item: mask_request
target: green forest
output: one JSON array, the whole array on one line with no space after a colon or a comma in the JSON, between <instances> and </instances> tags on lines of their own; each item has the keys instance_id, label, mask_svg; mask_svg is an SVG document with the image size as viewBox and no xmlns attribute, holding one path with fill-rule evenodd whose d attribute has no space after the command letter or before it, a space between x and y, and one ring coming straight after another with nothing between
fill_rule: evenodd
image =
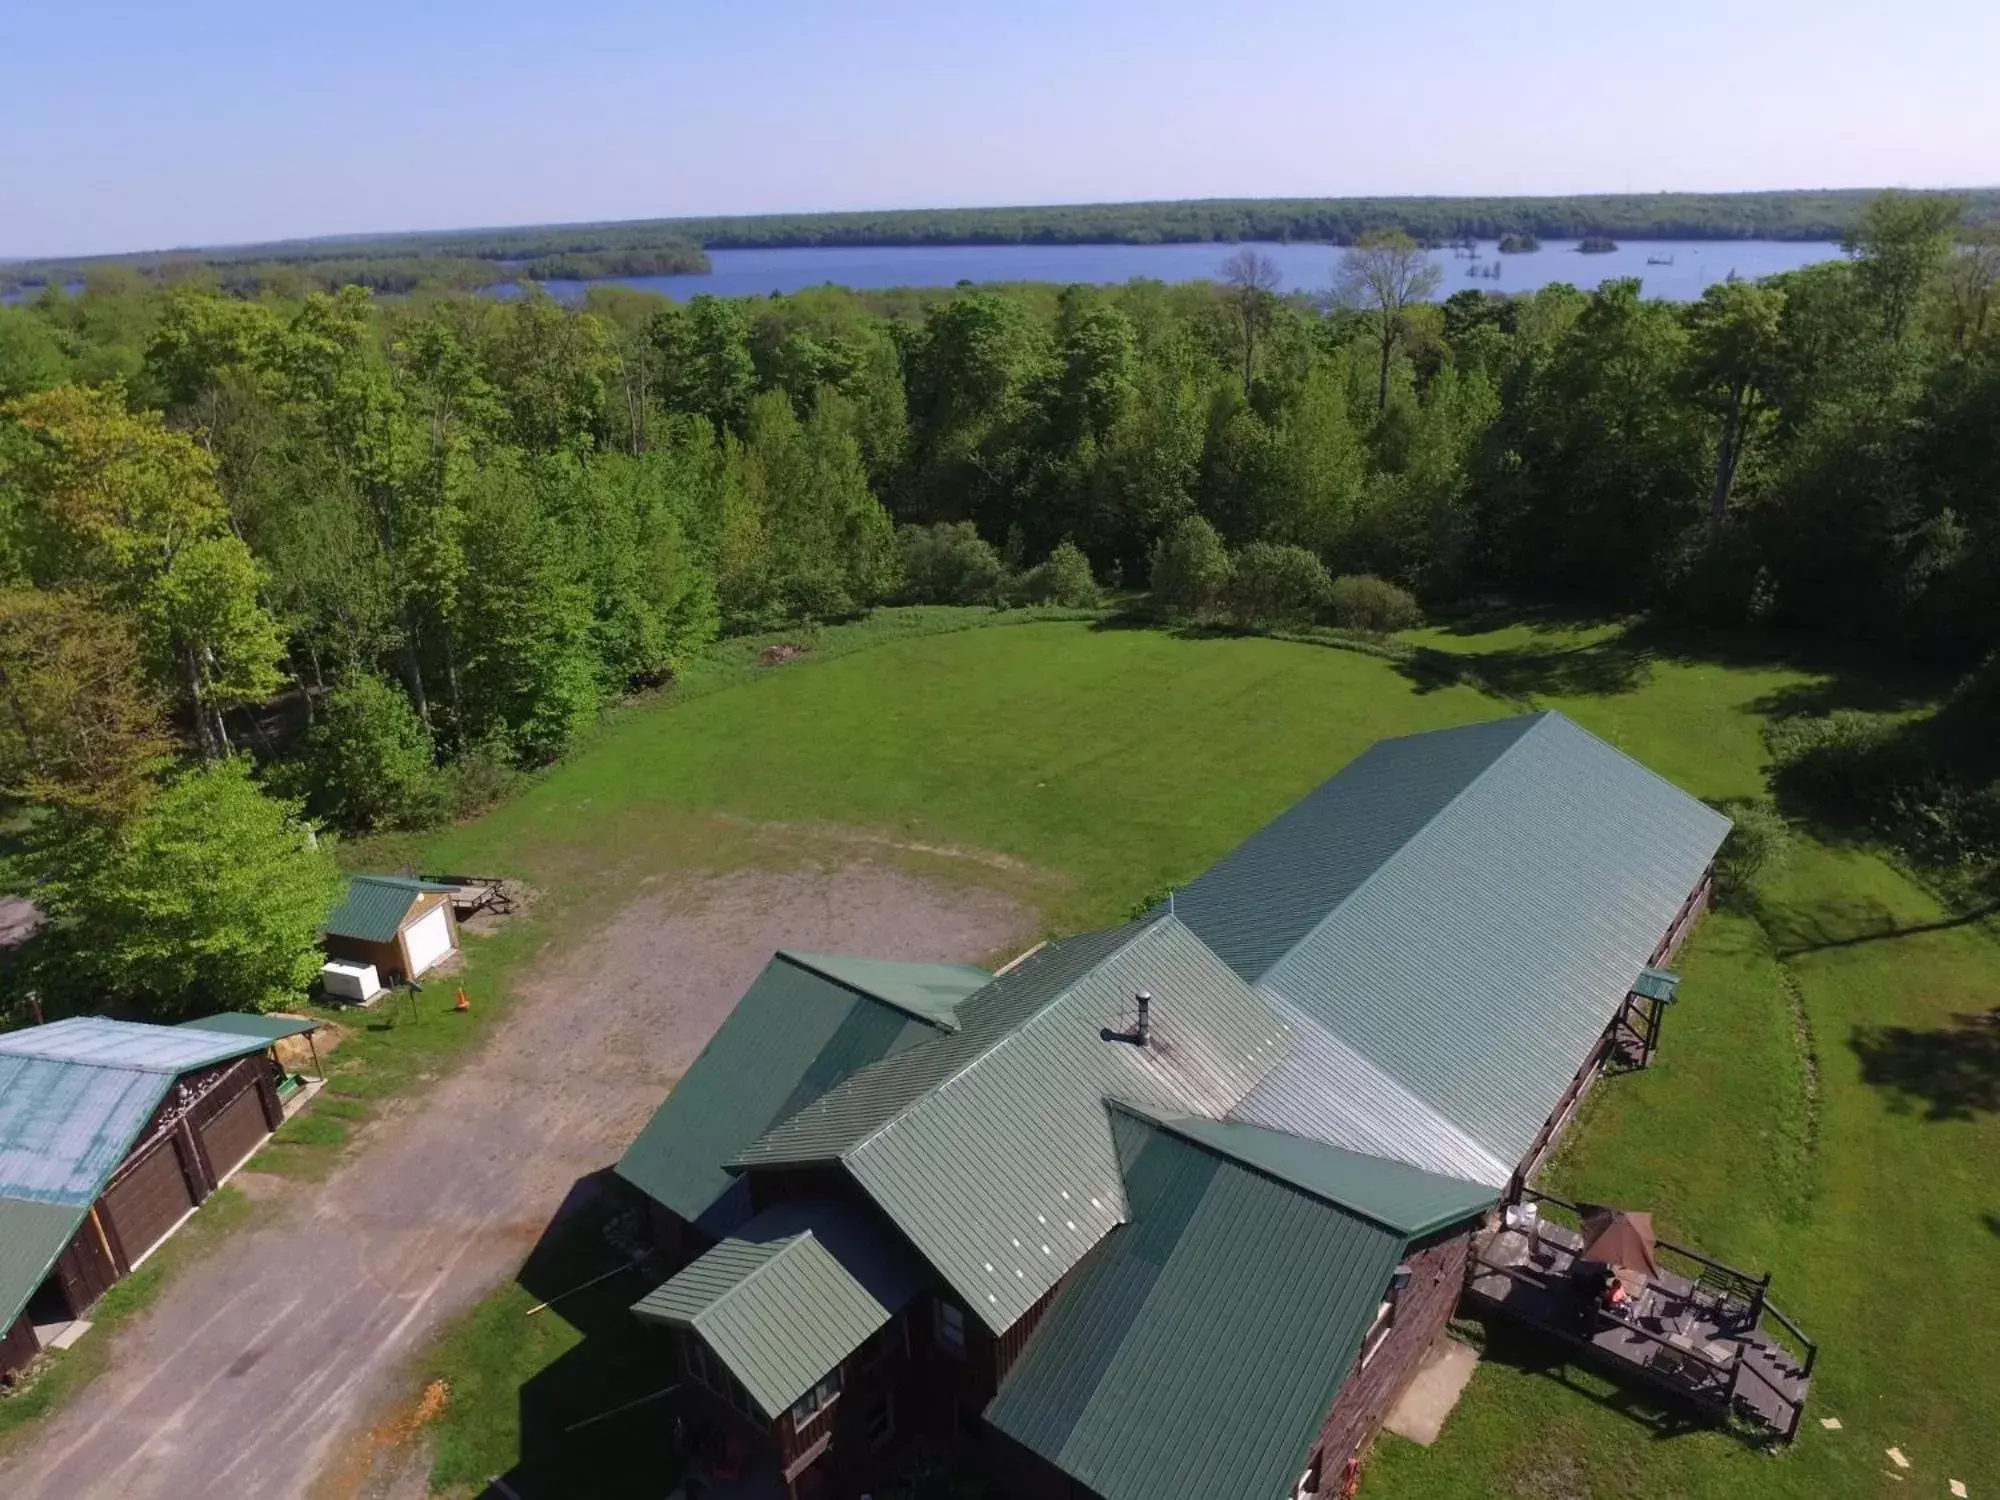
<instances>
[{"instance_id":1,"label":"green forest","mask_svg":"<svg viewBox=\"0 0 2000 1500\"><path fill-rule=\"evenodd\" d=\"M1318 629L1363 646L1417 620L1509 601L1865 650L1964 675L1964 687L1930 719L1849 713L1789 720L1780 771L1835 816L1863 822L1941 868L1980 872L2000 845L1994 742L2000 609L2000 242L1953 198L1883 194L1851 226L1846 257L1761 283L1726 282L1690 306L1643 300L1636 282L1428 301L1437 273L1400 232L1361 235L1326 300L1278 297L1268 263L1244 250L1216 283L694 299L685 306L623 288L596 288L579 308L436 289L409 296L156 282L118 270L0 311L0 774L15 814L10 889L31 890L48 923L5 981L59 1006L177 1012L284 1003L312 976L316 928L339 887L330 834L431 824L474 812L578 743L610 703L664 683L724 632L801 631L891 602L1129 608L1193 629Z\"/></svg>"},{"instance_id":2,"label":"green forest","mask_svg":"<svg viewBox=\"0 0 2000 1500\"><path fill-rule=\"evenodd\" d=\"M355 285L386 294L405 294L421 289L470 290L516 282L705 273L711 266L703 249L684 235L657 225L603 225L340 237L216 248L0 263L0 293L20 293L123 273L161 284L190 284L240 297L291 296Z\"/></svg>"},{"instance_id":3,"label":"green forest","mask_svg":"<svg viewBox=\"0 0 2000 1500\"><path fill-rule=\"evenodd\" d=\"M1123 243L1297 241L1350 245L1371 231L1398 229L1425 244L1440 245L1467 236L1488 240L1512 234L1561 239L1598 234L1624 239L1764 239L1838 241L1854 228L1875 193L1863 190L1709 194L1670 193L1545 197L1202 200L1124 204L714 217L661 221L653 229L685 236L707 248L882 245ZM2000 191L1977 190L1964 195L1965 222L1977 224L2000 218Z\"/></svg>"}]
</instances>

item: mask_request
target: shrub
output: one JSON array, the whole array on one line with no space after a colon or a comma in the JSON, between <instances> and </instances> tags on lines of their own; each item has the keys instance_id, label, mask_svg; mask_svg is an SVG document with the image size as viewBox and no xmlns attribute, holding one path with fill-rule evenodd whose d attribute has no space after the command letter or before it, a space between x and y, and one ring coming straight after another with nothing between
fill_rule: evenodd
<instances>
[{"instance_id":1,"label":"shrub","mask_svg":"<svg viewBox=\"0 0 2000 1500\"><path fill-rule=\"evenodd\" d=\"M1088 557L1071 542L1067 540L1059 544L1045 561L1023 576L1020 594L1027 602L1075 608L1092 608L1102 603L1103 594L1092 572Z\"/></svg>"},{"instance_id":2,"label":"shrub","mask_svg":"<svg viewBox=\"0 0 2000 1500\"><path fill-rule=\"evenodd\" d=\"M1310 552L1295 545L1254 542L1237 552L1225 594L1226 610L1234 622L1248 629L1309 622L1328 602L1332 586L1324 565Z\"/></svg>"},{"instance_id":3,"label":"shrub","mask_svg":"<svg viewBox=\"0 0 2000 1500\"><path fill-rule=\"evenodd\" d=\"M785 579L783 589L786 611L789 617L810 622L842 619L858 613L857 605L849 590L844 572L838 566L829 565L800 571Z\"/></svg>"},{"instance_id":4,"label":"shrub","mask_svg":"<svg viewBox=\"0 0 2000 1500\"><path fill-rule=\"evenodd\" d=\"M1415 599L1408 591L1373 575L1345 575L1332 581L1330 593L1330 608L1335 623L1343 628L1378 635L1412 627L1421 622L1421 611Z\"/></svg>"},{"instance_id":5,"label":"shrub","mask_svg":"<svg viewBox=\"0 0 2000 1500\"><path fill-rule=\"evenodd\" d=\"M443 796L455 818L467 818L483 812L496 805L513 792L523 779L522 773L515 768L510 748L504 739L491 738L469 745L442 773Z\"/></svg>"},{"instance_id":6,"label":"shrub","mask_svg":"<svg viewBox=\"0 0 2000 1500\"><path fill-rule=\"evenodd\" d=\"M232 1009L263 1010L296 1003L320 967L319 931L345 886L328 841L315 838L295 803L267 796L252 778L248 758L238 757L182 773L131 826L116 832L61 818L46 819L34 831L28 874L39 881L34 898L47 918L33 979L46 991L93 1010L130 1004L150 1015L174 1016Z\"/></svg>"},{"instance_id":7,"label":"shrub","mask_svg":"<svg viewBox=\"0 0 2000 1500\"><path fill-rule=\"evenodd\" d=\"M1214 611L1230 580L1231 561L1214 527L1200 517L1186 517L1155 545L1151 558L1151 597L1155 610L1169 618L1197 618Z\"/></svg>"},{"instance_id":8,"label":"shrub","mask_svg":"<svg viewBox=\"0 0 2000 1500\"><path fill-rule=\"evenodd\" d=\"M434 769L432 741L403 691L374 673L358 672L342 680L324 699L310 739L314 804L345 827L363 830L380 826L413 826L434 820L443 809Z\"/></svg>"},{"instance_id":9,"label":"shrub","mask_svg":"<svg viewBox=\"0 0 2000 1500\"><path fill-rule=\"evenodd\" d=\"M1916 769L1897 741L1898 721L1856 710L1840 710L1824 716L1797 716L1777 720L1766 728L1764 737L1773 761L1771 781L1785 795L1801 799L1822 812L1843 811L1866 818L1865 808L1883 806Z\"/></svg>"},{"instance_id":10,"label":"shrub","mask_svg":"<svg viewBox=\"0 0 2000 1500\"><path fill-rule=\"evenodd\" d=\"M983 539L969 521L928 526L904 525L897 534L905 578L904 595L908 602L922 604L990 604L999 601L1007 573L995 548Z\"/></svg>"},{"instance_id":11,"label":"shrub","mask_svg":"<svg viewBox=\"0 0 2000 1500\"><path fill-rule=\"evenodd\" d=\"M1723 905L1742 906L1751 902L1763 880L1782 869L1790 856L1791 830L1777 810L1767 802L1745 798L1732 798L1713 804L1735 824L1716 859L1716 896Z\"/></svg>"}]
</instances>

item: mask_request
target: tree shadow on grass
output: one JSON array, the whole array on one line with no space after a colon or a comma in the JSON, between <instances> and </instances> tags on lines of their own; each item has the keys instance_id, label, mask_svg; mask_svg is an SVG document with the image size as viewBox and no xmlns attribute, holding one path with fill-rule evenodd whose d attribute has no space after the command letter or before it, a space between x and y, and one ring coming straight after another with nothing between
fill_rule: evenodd
<instances>
[{"instance_id":1,"label":"tree shadow on grass","mask_svg":"<svg viewBox=\"0 0 2000 1500\"><path fill-rule=\"evenodd\" d=\"M1927 1031L1903 1027L1858 1026L1848 1041L1860 1061L1863 1080L1890 1093L1893 1108L1905 1114L1919 1109L1931 1121L1967 1121L1984 1114L2000 1113L2000 1007L1984 1013L1954 1015L1948 1027Z\"/></svg>"},{"instance_id":2,"label":"tree shadow on grass","mask_svg":"<svg viewBox=\"0 0 2000 1500\"><path fill-rule=\"evenodd\" d=\"M1764 902L1758 909L1780 959L1791 959L1813 953L1893 941L1980 924L2000 914L2000 900L1925 923L1899 923L1887 907L1878 902L1862 899L1815 903L1811 908Z\"/></svg>"},{"instance_id":3,"label":"tree shadow on grass","mask_svg":"<svg viewBox=\"0 0 2000 1500\"><path fill-rule=\"evenodd\" d=\"M662 1392L678 1382L668 1338L633 1315L630 1307L662 1279L655 1260L632 1266L630 1250L636 1231L633 1194L606 1171L579 1180L525 1262L516 1283L548 1308L535 1318L559 1318L581 1334L581 1341L525 1381L519 1389L520 1461L481 1492L492 1500L654 1499L672 1490L684 1465L676 1443L676 1403Z\"/></svg>"},{"instance_id":4,"label":"tree shadow on grass","mask_svg":"<svg viewBox=\"0 0 2000 1500\"><path fill-rule=\"evenodd\" d=\"M1528 709L1547 697L1611 696L1636 691L1651 679L1653 653L1624 634L1589 643L1501 649L1463 654L1419 646L1396 666L1419 693L1455 685L1468 685Z\"/></svg>"},{"instance_id":5,"label":"tree shadow on grass","mask_svg":"<svg viewBox=\"0 0 2000 1500\"><path fill-rule=\"evenodd\" d=\"M1440 633L1459 638L1474 638L1509 629L1524 628L1541 631L1576 631L1628 625L1636 618L1631 612L1564 603L1525 604L1493 599L1445 609L1431 619L1431 627Z\"/></svg>"}]
</instances>

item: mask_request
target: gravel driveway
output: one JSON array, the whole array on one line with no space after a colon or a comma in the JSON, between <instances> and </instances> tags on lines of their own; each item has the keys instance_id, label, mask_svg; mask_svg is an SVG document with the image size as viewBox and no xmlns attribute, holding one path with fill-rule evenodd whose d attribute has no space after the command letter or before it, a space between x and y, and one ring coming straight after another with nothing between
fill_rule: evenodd
<instances>
[{"instance_id":1,"label":"gravel driveway","mask_svg":"<svg viewBox=\"0 0 2000 1500\"><path fill-rule=\"evenodd\" d=\"M118 1331L110 1370L5 1460L5 1495L65 1500L352 1494L368 1471L351 1458L367 1419L398 1392L400 1366L450 1320L514 1273L575 1180L616 1158L776 947L959 962L984 957L1030 936L1035 916L1026 907L979 888L954 889L866 861L835 871L737 873L654 890L524 979L520 1001L477 1053L424 1094L392 1106L366 1133L349 1159L320 1185L253 1183L258 1195L278 1198L276 1212L178 1275L149 1315Z\"/></svg>"}]
</instances>

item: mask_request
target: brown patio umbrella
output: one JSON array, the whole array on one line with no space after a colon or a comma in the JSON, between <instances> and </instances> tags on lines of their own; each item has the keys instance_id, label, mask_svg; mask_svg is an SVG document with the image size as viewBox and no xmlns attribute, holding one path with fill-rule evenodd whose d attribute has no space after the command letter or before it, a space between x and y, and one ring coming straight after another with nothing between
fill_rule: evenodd
<instances>
[{"instance_id":1,"label":"brown patio umbrella","mask_svg":"<svg viewBox=\"0 0 2000 1500\"><path fill-rule=\"evenodd\" d=\"M1650 1276L1659 1273L1655 1253L1657 1241L1650 1214L1618 1210L1586 1204L1583 1211L1583 1244L1577 1259L1597 1262L1630 1271L1641 1271Z\"/></svg>"}]
</instances>

